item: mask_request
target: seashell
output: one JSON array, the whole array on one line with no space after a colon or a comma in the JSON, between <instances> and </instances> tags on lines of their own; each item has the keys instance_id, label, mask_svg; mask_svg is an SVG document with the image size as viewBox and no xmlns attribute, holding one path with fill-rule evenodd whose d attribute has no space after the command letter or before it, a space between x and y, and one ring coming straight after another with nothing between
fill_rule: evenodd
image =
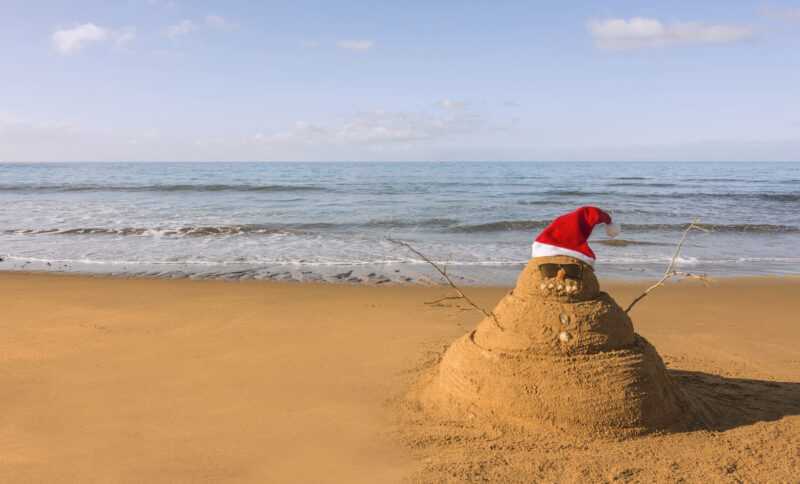
<instances>
[{"instance_id":1,"label":"seashell","mask_svg":"<svg viewBox=\"0 0 800 484\"><path fill-rule=\"evenodd\" d=\"M571 335L567 332L563 331L559 333L558 337L560 341L565 343L569 341L571 339Z\"/></svg>"},{"instance_id":2,"label":"seashell","mask_svg":"<svg viewBox=\"0 0 800 484\"><path fill-rule=\"evenodd\" d=\"M560 321L563 325L565 325L569 324L570 320L570 318L567 314L563 313L561 313L559 317Z\"/></svg>"}]
</instances>

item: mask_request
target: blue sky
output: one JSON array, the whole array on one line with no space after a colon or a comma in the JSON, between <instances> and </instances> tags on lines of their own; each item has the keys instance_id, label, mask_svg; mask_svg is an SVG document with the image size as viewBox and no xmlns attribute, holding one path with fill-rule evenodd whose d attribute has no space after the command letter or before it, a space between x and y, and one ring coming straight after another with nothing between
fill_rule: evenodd
<instances>
[{"instance_id":1,"label":"blue sky","mask_svg":"<svg viewBox=\"0 0 800 484\"><path fill-rule=\"evenodd\" d=\"M0 18L0 161L139 160L800 160L800 2L769 3L744 1L598 2L452 1L358 2L354 1L216 2L179 0L77 1L4 1Z\"/></svg>"}]
</instances>

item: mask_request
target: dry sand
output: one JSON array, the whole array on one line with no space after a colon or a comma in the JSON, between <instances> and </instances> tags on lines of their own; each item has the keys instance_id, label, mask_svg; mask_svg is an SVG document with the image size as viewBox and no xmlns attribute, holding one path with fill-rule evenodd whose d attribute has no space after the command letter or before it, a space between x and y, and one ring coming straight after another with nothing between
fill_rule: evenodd
<instances>
[{"instance_id":1,"label":"dry sand","mask_svg":"<svg viewBox=\"0 0 800 484\"><path fill-rule=\"evenodd\" d=\"M396 287L112 279L12 273L0 275L0 359L0 482L364 482L492 480L496 481L767 482L800 482L800 278L727 279L708 289L689 284L665 287L640 303L632 313L635 329L655 345L678 382L717 399L724 424L713 430L654 435L619 441L576 438L553 434L508 434L483 427L426 420L400 398L417 375L438 358L443 346L475 326L482 314L423 303L446 294L443 288ZM602 287L624 305L643 285L603 282ZM492 308L507 288L467 289L483 306Z\"/></svg>"}]
</instances>

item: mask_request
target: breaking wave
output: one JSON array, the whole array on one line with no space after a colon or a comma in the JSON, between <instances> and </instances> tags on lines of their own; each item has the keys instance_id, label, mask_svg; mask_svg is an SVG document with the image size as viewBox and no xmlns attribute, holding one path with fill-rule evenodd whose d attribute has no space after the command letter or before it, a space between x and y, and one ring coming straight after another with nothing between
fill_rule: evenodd
<instances>
[{"instance_id":1,"label":"breaking wave","mask_svg":"<svg viewBox=\"0 0 800 484\"><path fill-rule=\"evenodd\" d=\"M763 192L759 193L735 192L720 193L706 192L673 192L671 193L619 193L614 195L625 196L633 199L640 198L677 199L691 200L696 199L716 199L749 200L759 200L779 202L796 202L800 201L800 193Z\"/></svg>"},{"instance_id":2,"label":"breaking wave","mask_svg":"<svg viewBox=\"0 0 800 484\"><path fill-rule=\"evenodd\" d=\"M325 222L270 224L243 224L216 226L149 227L87 227L65 228L27 229L6 230L2 233L9 235L94 235L156 237L173 237L192 236L196 237L213 236L268 235L310 235L325 231L368 229L384 229L420 227L429 228L445 228L458 224L459 220L444 218L434 218L418 220L392 219L381 219L371 220L364 223L329 223Z\"/></svg>"},{"instance_id":3,"label":"breaking wave","mask_svg":"<svg viewBox=\"0 0 800 484\"><path fill-rule=\"evenodd\" d=\"M641 241L630 240L624 239L601 239L599 240L593 240L591 244L597 244L615 247L640 246L666 246L672 244L661 243L657 242Z\"/></svg>"},{"instance_id":4,"label":"breaking wave","mask_svg":"<svg viewBox=\"0 0 800 484\"><path fill-rule=\"evenodd\" d=\"M360 224L361 227L372 228L404 228L415 227L438 228L449 227L458 224L458 220L447 218L430 218L432 219L414 220L390 219L383 219L371 220L363 224Z\"/></svg>"},{"instance_id":5,"label":"breaking wave","mask_svg":"<svg viewBox=\"0 0 800 484\"><path fill-rule=\"evenodd\" d=\"M231 225L229 226L192 226L172 228L152 228L130 227L109 228L103 227L32 229L6 230L5 234L22 235L94 235L172 237L189 236L201 237L206 236L224 236L253 234L260 235L302 235L305 231L299 228L257 225ZM320 228L312 226L315 224L307 224L307 229Z\"/></svg>"},{"instance_id":6,"label":"breaking wave","mask_svg":"<svg viewBox=\"0 0 800 484\"><path fill-rule=\"evenodd\" d=\"M696 225L702 229L712 232L739 233L795 233L800 232L800 227L786 225L764 224L701 224ZM685 230L689 224L622 224L622 231L652 232L669 231L678 231Z\"/></svg>"},{"instance_id":7,"label":"breaking wave","mask_svg":"<svg viewBox=\"0 0 800 484\"><path fill-rule=\"evenodd\" d=\"M629 182L617 182L609 183L608 186L619 187L635 187L658 188L665 188L674 187L679 186L673 183L658 183L636 182L631 181Z\"/></svg>"},{"instance_id":8,"label":"breaking wave","mask_svg":"<svg viewBox=\"0 0 800 484\"><path fill-rule=\"evenodd\" d=\"M506 220L479 224L461 225L451 228L452 232L472 233L491 232L516 231L539 229L543 228L550 224L550 220Z\"/></svg>"},{"instance_id":9,"label":"breaking wave","mask_svg":"<svg viewBox=\"0 0 800 484\"><path fill-rule=\"evenodd\" d=\"M327 191L327 188L314 185L277 185L273 184L267 185L239 184L179 184L157 185L113 185L109 186L89 184L81 185L54 185L20 184L15 185L3 184L0 188L0 192L291 192L314 191Z\"/></svg>"},{"instance_id":10,"label":"breaking wave","mask_svg":"<svg viewBox=\"0 0 800 484\"><path fill-rule=\"evenodd\" d=\"M245 224L214 226L146 227L81 227L73 228L15 229L2 231L7 235L76 235L162 237L200 237L256 235L317 235L323 232L370 230L408 229L417 227L453 233L482 233L542 230L550 224L551 220L502 220L476 224L461 224L458 220L446 218L433 218L420 220L388 219L378 219L360 223L327 223ZM800 233L800 227L787 225L763 224L697 224L700 228L710 232L767 234ZM622 223L622 232L675 232L685 230L688 224L626 224ZM615 246L634 245L659 245L651 242L625 240L597 240L598 243Z\"/></svg>"},{"instance_id":11,"label":"breaking wave","mask_svg":"<svg viewBox=\"0 0 800 484\"><path fill-rule=\"evenodd\" d=\"M479 224L467 225L460 225L451 227L450 231L468 233L517 231L541 229L550 224L550 220L505 220ZM698 224L699 228L712 232L741 233L795 233L800 232L800 227L785 225L761 224ZM685 230L688 224L626 224L622 223L622 231L649 232L679 231Z\"/></svg>"}]
</instances>

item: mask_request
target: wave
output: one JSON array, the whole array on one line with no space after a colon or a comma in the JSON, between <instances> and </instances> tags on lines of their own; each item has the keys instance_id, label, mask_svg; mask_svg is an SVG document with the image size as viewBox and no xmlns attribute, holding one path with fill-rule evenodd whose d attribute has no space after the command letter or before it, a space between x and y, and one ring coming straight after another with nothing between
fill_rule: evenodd
<instances>
[{"instance_id":1,"label":"wave","mask_svg":"<svg viewBox=\"0 0 800 484\"><path fill-rule=\"evenodd\" d=\"M692 182L724 182L731 183L729 182L748 183L776 183L783 184L800 182L800 180L796 179L775 180L765 179L734 178L715 177L707 178L693 178L682 178L681 181Z\"/></svg>"},{"instance_id":2,"label":"wave","mask_svg":"<svg viewBox=\"0 0 800 484\"><path fill-rule=\"evenodd\" d=\"M369 228L398 228L421 227L435 228L438 227L449 227L458 224L458 220L447 218L430 218L432 219L414 220L390 219L380 220L382 219L371 220L358 226Z\"/></svg>"},{"instance_id":3,"label":"wave","mask_svg":"<svg viewBox=\"0 0 800 484\"><path fill-rule=\"evenodd\" d=\"M474 233L534 230L544 228L550 224L550 220L503 220L499 221L468 225L458 225L450 228L450 232ZM699 228L712 232L737 233L800 233L800 227L785 225L763 224L698 224ZM622 223L622 230L636 232L652 232L681 231L686 229L689 224L626 224ZM632 244L648 244L645 242L625 241ZM616 245L613 241L608 245Z\"/></svg>"},{"instance_id":4,"label":"wave","mask_svg":"<svg viewBox=\"0 0 800 484\"><path fill-rule=\"evenodd\" d=\"M417 227L434 228L445 228L458 224L459 220L444 218L421 219L423 220L403 219L370 220L364 223L333 223L325 222L270 224L240 224L216 226L149 227L87 227L65 228L27 229L16 229L2 231L7 235L94 235L155 237L212 236L267 235L312 235L320 231L350 230L357 229L384 229Z\"/></svg>"},{"instance_id":5,"label":"wave","mask_svg":"<svg viewBox=\"0 0 800 484\"><path fill-rule=\"evenodd\" d=\"M673 245L669 244L654 242L644 241L640 241L621 239L602 239L598 240L593 240L591 244L597 244L615 247L640 246L662 246Z\"/></svg>"},{"instance_id":6,"label":"wave","mask_svg":"<svg viewBox=\"0 0 800 484\"><path fill-rule=\"evenodd\" d=\"M617 192L603 193L606 195L621 197L625 197L633 199L639 198L662 199L682 199L687 200L710 199L754 200L758 200L780 202L796 202L800 201L800 193L796 192L787 193L779 192L763 192L759 193L737 192L723 192L719 193L707 192L694 192L687 191L683 192L656 193L650 192Z\"/></svg>"},{"instance_id":7,"label":"wave","mask_svg":"<svg viewBox=\"0 0 800 484\"><path fill-rule=\"evenodd\" d=\"M800 227L794 226L770 224L702 224L696 224L699 227L710 232L739 233L796 233L800 232ZM626 224L622 223L622 231L652 232L667 231L681 231L687 228L689 224Z\"/></svg>"},{"instance_id":8,"label":"wave","mask_svg":"<svg viewBox=\"0 0 800 484\"><path fill-rule=\"evenodd\" d=\"M765 180L747 180L736 178L715 178L683 178L682 181L693 182L745 182L749 181L756 182L762 182Z\"/></svg>"},{"instance_id":9,"label":"wave","mask_svg":"<svg viewBox=\"0 0 800 484\"><path fill-rule=\"evenodd\" d=\"M563 205L564 203L563 201L549 200L543 200L523 201L525 200L516 202L519 205L527 205L531 206L544 205Z\"/></svg>"},{"instance_id":10,"label":"wave","mask_svg":"<svg viewBox=\"0 0 800 484\"><path fill-rule=\"evenodd\" d=\"M633 187L666 188L675 187L679 185L672 183L657 183L635 182L614 182L608 184L608 186L619 187Z\"/></svg>"},{"instance_id":11,"label":"wave","mask_svg":"<svg viewBox=\"0 0 800 484\"><path fill-rule=\"evenodd\" d=\"M620 197L634 199L641 198L664 199L684 199L688 200L707 199L759 200L777 202L800 202L800 193L796 192L720 192L722 193L685 191L657 192L625 191L624 187L637 188L678 188L680 184L665 183L613 182L606 185L610 187L617 187L623 189L616 191L552 190L525 192L515 192L504 194L502 196L529 196L576 197ZM517 203L534 205L540 204L563 203L554 200L550 201L544 201L519 202Z\"/></svg>"},{"instance_id":12,"label":"wave","mask_svg":"<svg viewBox=\"0 0 800 484\"><path fill-rule=\"evenodd\" d=\"M499 221L480 224L462 225L450 228L451 232L472 233L492 232L511 231L518 231L539 229L544 228L552 222L548 220L514 220L510 221Z\"/></svg>"},{"instance_id":13,"label":"wave","mask_svg":"<svg viewBox=\"0 0 800 484\"><path fill-rule=\"evenodd\" d=\"M327 188L313 185L272 185L232 184L183 184L149 185L71 185L5 184L0 186L0 192L291 192L314 191L327 191Z\"/></svg>"},{"instance_id":14,"label":"wave","mask_svg":"<svg viewBox=\"0 0 800 484\"><path fill-rule=\"evenodd\" d=\"M191 236L222 236L254 234L259 235L301 235L306 232L303 229L277 226L253 225L230 225L228 226L191 226L171 228L114 227L110 228L102 227L31 229L5 230L4 234L17 235L94 235L172 237ZM305 224L304 228L310 229L317 228L325 224Z\"/></svg>"},{"instance_id":15,"label":"wave","mask_svg":"<svg viewBox=\"0 0 800 484\"><path fill-rule=\"evenodd\" d=\"M790 202L800 201L800 193L787 193L765 192L763 193L678 193L670 195L677 198L691 198L695 197L702 198L721 198L745 200L748 199L754 199L767 201Z\"/></svg>"},{"instance_id":16,"label":"wave","mask_svg":"<svg viewBox=\"0 0 800 484\"><path fill-rule=\"evenodd\" d=\"M511 192L498 194L499 197L514 196L542 196L565 197L585 197L590 196L597 197L621 194L616 192L600 191L590 191L567 189L554 189L552 190L516 192Z\"/></svg>"},{"instance_id":17,"label":"wave","mask_svg":"<svg viewBox=\"0 0 800 484\"><path fill-rule=\"evenodd\" d=\"M481 233L527 231L539 230L548 226L552 220L501 220L475 224L462 224L459 220L447 218L416 219L377 219L364 222L342 223L317 222L301 223L208 225L169 227L99 227L33 228L11 229L1 232L6 235L37 236L43 235L64 236L127 236L150 237L199 237L265 235L318 235L323 232L400 229L418 228L455 233ZM766 224L697 224L700 228L709 232L728 233L775 234L800 233L800 227L788 225ZM677 232L685 230L689 224L628 224L622 223L623 232L645 233L652 232ZM595 241L598 243L613 246L640 245L662 245L652 242L617 239Z\"/></svg>"},{"instance_id":18,"label":"wave","mask_svg":"<svg viewBox=\"0 0 800 484\"><path fill-rule=\"evenodd\" d=\"M796 202L800 201L800 193L788 193L784 194L780 193L771 193L767 194L761 194L757 197L764 200L772 201L789 202Z\"/></svg>"},{"instance_id":19,"label":"wave","mask_svg":"<svg viewBox=\"0 0 800 484\"><path fill-rule=\"evenodd\" d=\"M597 196L612 195L615 193L604 191L594 191L572 190L568 190L548 190L541 192L534 193L541 195L564 196Z\"/></svg>"},{"instance_id":20,"label":"wave","mask_svg":"<svg viewBox=\"0 0 800 484\"><path fill-rule=\"evenodd\" d=\"M558 197L608 197L636 199L640 198L673 200L678 199L692 200L703 199L760 200L775 202L800 202L800 192L724 192L720 193L706 192L676 191L666 192L629 192L624 190L625 187L637 188L673 188L681 185L668 183L649 183L623 182L621 183L610 183L608 187L618 187L622 189L617 191L552 190L525 192L510 192L501 196L524 196L541 197L545 196ZM546 201L517 202L517 203L534 205L539 204L564 203L554 200Z\"/></svg>"}]
</instances>

